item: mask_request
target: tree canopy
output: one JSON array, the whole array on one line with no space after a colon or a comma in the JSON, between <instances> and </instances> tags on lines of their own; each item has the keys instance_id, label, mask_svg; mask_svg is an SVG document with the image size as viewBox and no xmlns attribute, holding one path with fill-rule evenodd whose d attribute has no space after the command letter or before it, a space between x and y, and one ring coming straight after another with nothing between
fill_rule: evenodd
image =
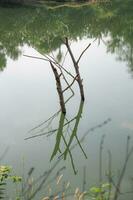
<instances>
[{"instance_id":1,"label":"tree canopy","mask_svg":"<svg viewBox=\"0 0 133 200\"><path fill-rule=\"evenodd\" d=\"M76 6L59 6L51 7L43 5L39 6L0 7L0 68L3 69L6 65L6 58L9 57L13 59L17 59L21 53L21 47L26 44L34 48L42 54L49 53L53 50L59 49L62 44L62 39L67 36L70 40L74 40L81 39L84 37L89 38L95 38L101 40L108 36L108 40L105 42L108 52L115 53L117 54L118 59L126 62L133 72L133 50L132 52L133 44L133 13L132 0L127 0L126 3L122 0L117 0L109 3L101 3Z\"/></svg>"}]
</instances>

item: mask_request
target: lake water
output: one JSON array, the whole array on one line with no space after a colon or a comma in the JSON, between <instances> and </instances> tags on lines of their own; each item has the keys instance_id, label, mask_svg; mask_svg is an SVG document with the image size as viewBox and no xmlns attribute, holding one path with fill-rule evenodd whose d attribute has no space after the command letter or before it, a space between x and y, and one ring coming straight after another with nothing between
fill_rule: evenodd
<instances>
[{"instance_id":1,"label":"lake water","mask_svg":"<svg viewBox=\"0 0 133 200\"><path fill-rule=\"evenodd\" d=\"M9 165L13 167L18 174L26 177L30 169L34 167L33 177L35 179L54 166L54 163L59 162L50 174L49 178L42 188L33 199L41 199L48 194L48 188L52 186L52 192L60 191L64 182L70 182L70 187L68 190L68 194L73 191L78 187L82 190L87 190L92 186L99 184L100 174L99 164L100 156L100 144L104 134L104 141L102 153L102 183L108 182L107 174L109 158L108 153L110 150L112 157L112 167L113 179L116 184L124 164L126 152L127 137L130 136L130 148L132 148L133 142L133 36L133 2L128 0L125 4L122 0L118 2L95 4L91 4L84 6L55 6L49 7L44 5L19 7L0 7L0 103L0 152L1 156L6 152L1 161L2 165ZM84 87L85 95L85 99L76 134L80 141L85 134L84 140L81 141L82 146L88 158L86 159L79 145L72 149L73 161L77 174L75 175L69 155L66 160L58 160L60 153L56 155L50 163L51 156L56 142L56 136L57 132L51 135L45 135L25 140L26 138L58 128L60 119L60 113L56 116L50 124L46 123L31 132L30 130L46 120L59 110L60 106L57 92L55 78L49 63L43 60L26 57L26 55L41 57L47 54L53 56L62 63L66 52L66 47L63 43L64 37L68 37L74 56L78 59L79 55L86 47L90 42L91 45L84 54L79 63L79 67ZM132 200L133 182L133 156L131 156L127 164L126 171L122 182L120 199L125 199ZM68 121L78 114L80 103L80 96L77 83L75 82L72 88L75 94L66 105L67 110L66 117ZM70 72L74 74L74 68L68 52L65 59L64 67ZM62 184L56 186L56 181L50 181L60 169L63 174ZM74 120L64 131L65 136L68 140L74 128ZM60 146L62 153L66 148L62 139ZM71 95L70 90L64 95L65 99ZM75 136L72 142L71 146L75 145L77 141ZM86 185L84 182L84 173L85 175ZM71 83L69 76L66 76Z\"/></svg>"}]
</instances>

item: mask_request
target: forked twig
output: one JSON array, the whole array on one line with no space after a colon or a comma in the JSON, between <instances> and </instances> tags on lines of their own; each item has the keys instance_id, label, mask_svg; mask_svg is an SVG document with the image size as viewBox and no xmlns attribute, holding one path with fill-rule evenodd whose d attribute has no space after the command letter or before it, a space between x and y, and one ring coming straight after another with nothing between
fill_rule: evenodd
<instances>
[{"instance_id":1,"label":"forked twig","mask_svg":"<svg viewBox=\"0 0 133 200\"><path fill-rule=\"evenodd\" d=\"M79 57L77 61L77 65L78 64L80 60L83 55L91 45L91 43L89 43L89 44L82 52Z\"/></svg>"}]
</instances>

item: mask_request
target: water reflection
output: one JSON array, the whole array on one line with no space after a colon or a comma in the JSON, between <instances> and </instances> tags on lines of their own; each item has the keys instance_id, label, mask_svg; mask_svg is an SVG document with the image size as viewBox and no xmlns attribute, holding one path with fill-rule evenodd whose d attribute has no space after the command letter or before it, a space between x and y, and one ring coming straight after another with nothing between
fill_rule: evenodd
<instances>
[{"instance_id":1,"label":"water reflection","mask_svg":"<svg viewBox=\"0 0 133 200\"><path fill-rule=\"evenodd\" d=\"M61 59L61 52L62 38L66 37L66 36L72 40L80 39L84 37L95 38L100 42L104 42L107 48L107 52L114 53L116 54L118 59L127 63L131 71L133 71L133 41L132 37L133 33L133 24L132 19L133 15L132 0L126 0L126 6L123 0L122 0L120 2L102 3L94 4L90 4L87 6L82 6L77 8L71 7L58 7L52 8L47 6L37 7L17 7L13 8L0 7L0 65L1 71L6 65L6 60L7 56L13 59L17 59L21 52L20 47L26 44L33 47L42 54L48 53L58 48L59 48L58 58ZM106 41L103 39L107 37Z\"/></svg>"},{"instance_id":2,"label":"water reflection","mask_svg":"<svg viewBox=\"0 0 133 200\"><path fill-rule=\"evenodd\" d=\"M57 131L56 139L56 143L51 158L52 159L59 153L57 159L51 167L51 168L46 171L42 173L42 175L33 181L29 185L29 181L32 176L31 175L30 171L34 172L33 171L32 167L28 174L27 180L24 187L22 191L22 195L25 195L27 200L34 199L34 198L42 189L45 190L48 185L54 183L54 184L58 184L58 182L63 172L66 168L65 166L59 168L59 163L69 155L70 157L74 173L76 174L77 172L72 154L73 150L79 146L82 151L82 152L87 159L87 157L85 152L83 149L82 144L85 140L88 134L92 133L96 130L101 128L106 125L112 120L108 119L101 123L93 127L88 129L85 133L84 132L82 136L79 140L77 133L78 133L78 128L82 115L84 103L81 101L78 112L77 113L74 118L68 121L65 116L64 113L60 113L59 125L57 129L52 130L48 132L42 133L40 135L36 135L26 139L31 139L31 138L45 135L49 136ZM49 194L48 200L49 199L54 199L54 197L58 195L58 199L60 199L64 193L64 198L70 197L74 195L74 191L72 194L70 191L68 187L67 186L67 182L65 187L63 187L63 182L62 185L62 189L58 191L53 191L53 194ZM104 180L103 170L102 166L103 158L102 159L103 154L104 140L104 135L101 139L100 146L99 167L98 165L99 173L99 184L103 184ZM85 185L86 187L85 181L86 177L84 177L83 182L83 191L79 191L79 195L77 195L77 200L80 200L79 196L85 191ZM111 177L112 172L112 170L108 176L111 179L110 183L113 184L114 182L112 175ZM53 116L57 118L57 114L55 115L54 115L49 119L43 125L49 121L50 119L54 120ZM128 158L126 161L126 166L130 156L131 155L133 150L131 148L130 153L130 154ZM61 144L61 139L65 145L65 151L64 148ZM49 177L53 176L54 173L56 175L55 176L49 180ZM107 192L110 192L114 186L112 185L112 186L110 191ZM75 137L76 141L72 142ZM73 126L70 125L73 121ZM128 145L126 149L130 147ZM111 159L109 159L109 162L111 162ZM58 165L58 171L56 168ZM122 173L125 174L125 171ZM54 182L57 180L57 183ZM126 168L123 169L126 170ZM37 128L36 126L35 129ZM43 130L42 128L41 131ZM67 141L68 138L68 143ZM85 166L84 169L85 171ZM31 193L29 192L32 191Z\"/></svg>"},{"instance_id":3,"label":"water reflection","mask_svg":"<svg viewBox=\"0 0 133 200\"><path fill-rule=\"evenodd\" d=\"M50 124L51 124L53 120L57 115L57 114L61 113L60 115L59 124L58 128L46 133L35 135L25 139L31 139L31 138L40 136L55 132L57 131L56 136L56 140L54 149L50 160L54 160L52 159L59 153L60 153L62 158L63 156L65 161L66 159L68 154L69 154L74 172L76 175L76 171L71 151L71 145L73 142L74 138L76 138L77 143L82 151L85 157L87 158L86 154L82 147L77 135L78 128L83 109L84 101L85 97L84 94L83 81L80 74L79 67L79 62L83 55L86 51L89 48L90 44L82 51L78 59L76 60L73 53L69 43L68 38L65 38L65 44L68 52L73 64L73 68L75 69L76 76L71 73L73 72L67 71L67 67L64 67L66 56L64 58L63 64L59 64L58 62L53 56L49 55L43 55L43 57L35 57L27 55L24 56L31 58L40 59L49 62L50 65L52 69L55 79L56 83L56 87L59 98L60 106L60 110L45 122L32 129L32 131L37 129L39 126L39 128L46 123L50 121L49 125ZM74 117L73 119L68 120L66 117L66 103L71 100L72 97L74 97L74 92L72 89L72 87L76 80L77 84L78 82L81 99L81 102L77 113ZM67 99L65 102L65 94L69 89L72 94ZM62 139L66 147L65 149L61 150L61 143ZM66 85L65 89L63 89L62 79L61 78L65 81ZM71 134L69 131L69 127L72 122L74 124L72 129L71 127ZM68 80L68 74L72 79L72 81ZM66 76L64 73L65 71L67 74ZM64 127L66 128L68 129L64 130Z\"/></svg>"},{"instance_id":4,"label":"water reflection","mask_svg":"<svg viewBox=\"0 0 133 200\"><path fill-rule=\"evenodd\" d=\"M71 151L73 143L75 143L75 139L76 139L76 143L80 148L86 159L88 157L87 156L81 144L81 141L82 143L84 137L86 137L86 132L82 139L78 139L78 129L79 125L82 115L84 103L84 98L83 81L81 78L79 70L79 62L81 58L87 49L89 48L90 44L82 51L77 61L74 57L73 53L70 46L69 45L68 38L67 40L66 38L67 42L66 46L69 53L69 55L73 62L73 66L75 69L76 76L73 75L72 72L65 70L68 68L64 66L66 56L62 65L58 63L56 59L50 55L42 55L45 57L35 57L27 55L26 56L26 57L34 59L41 59L45 61L49 62L54 74L57 88L57 92L59 97L60 106L60 110L57 112L51 117L42 123L33 128L30 132L37 131L34 135L27 138L25 139L31 139L37 137L50 135L54 133L56 133L55 144L50 160L52 160L57 156L62 158L66 160L68 155L69 155L74 173L76 174L77 173L74 162L73 156ZM74 97L75 92L71 88L75 81L79 84L79 88L81 99L77 113L76 113L72 119L67 119L66 104L72 99L70 98ZM60 113L58 128L50 130L51 131L44 132L45 129L52 125L53 120L59 115ZM71 94L65 102L64 94L69 89L71 93L72 91L72 95ZM103 124L98 125L98 128L100 128L104 125L108 123L111 119L107 119ZM63 90L61 76L65 81L66 85L65 90L64 88ZM71 83L70 84L68 79L68 75L73 79ZM63 69L67 74L67 76L64 74ZM91 128L91 131L95 130L95 128ZM60 73L56 70L59 69ZM82 89L81 87L82 84Z\"/></svg>"},{"instance_id":5,"label":"water reflection","mask_svg":"<svg viewBox=\"0 0 133 200\"><path fill-rule=\"evenodd\" d=\"M9 57L16 60L21 53L22 55L21 48L25 44L33 47L44 56L54 50L58 50L57 59L59 65L63 59L62 45L66 36L71 40L75 40L75 41L84 37L94 38L95 41L102 42L106 45L108 52L117 53L118 59L128 63L131 71L133 69L132 56L132 48L133 44L132 35L133 32L132 27L132 5L130 0L125 3L119 4L115 2L111 4L90 5L88 6L76 8L59 8L49 9L45 7L38 7L34 8L28 7L9 9L11 8L0 8L0 62L1 70L3 70L6 65L6 58ZM45 176L42 175L42 181L36 188L32 194L33 195L25 198L30 199L34 198L39 190L43 189L43 184L45 183L51 172L58 164L60 160L70 158L74 173L78 172L75 163L76 158L72 150L76 147L80 148L80 150L87 158L84 148L84 142L87 135L91 132L104 126L110 122L110 118L104 121L94 127L90 128L83 135L79 137L78 130L80 123L81 125L84 105L82 100L77 107L77 112L73 114L74 118L67 118L69 117L60 111L59 111L43 123L34 128L35 134L31 138L44 135L48 136L56 134L55 143L52 147L53 149L51 160L58 157L57 160L47 173L44 172ZM53 120L59 116L57 128L50 130L53 125ZM64 100L65 104L70 101L74 94L74 93L70 86L69 90L71 93L67 100ZM24 190L27 196L32 189L32 184L27 186ZM32 174L30 170L28 174L30 180ZM76 82L77 76L73 76L74 83ZM117 140L113 137L113 143ZM118 194L118 188L116 188L116 194ZM73 83L73 81L68 84L69 86ZM112 177L110 173L109 181ZM96 149L96 143L93 148ZM92 109L96 109L94 105ZM45 131L46 127L49 131ZM73 107L72 102L70 107ZM60 76L61 72L57 75ZM100 174L101 172L101 166L100 168ZM115 106L113 104L108 104Z\"/></svg>"}]
</instances>

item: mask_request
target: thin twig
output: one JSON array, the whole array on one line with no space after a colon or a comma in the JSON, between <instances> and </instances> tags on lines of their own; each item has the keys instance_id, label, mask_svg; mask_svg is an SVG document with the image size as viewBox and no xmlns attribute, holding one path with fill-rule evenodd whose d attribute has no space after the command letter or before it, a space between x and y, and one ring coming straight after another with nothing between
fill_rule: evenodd
<instances>
[{"instance_id":1,"label":"thin twig","mask_svg":"<svg viewBox=\"0 0 133 200\"><path fill-rule=\"evenodd\" d=\"M89 43L89 44L82 52L79 57L77 61L77 65L78 64L80 60L83 55L91 45L91 43Z\"/></svg>"},{"instance_id":2,"label":"thin twig","mask_svg":"<svg viewBox=\"0 0 133 200\"><path fill-rule=\"evenodd\" d=\"M105 136L104 134L101 139L100 144L99 157L99 183L101 188L102 182L102 163L103 159L102 161L103 153L103 148Z\"/></svg>"},{"instance_id":3,"label":"thin twig","mask_svg":"<svg viewBox=\"0 0 133 200\"><path fill-rule=\"evenodd\" d=\"M48 59L47 59L35 56L27 55L22 55L29 58L30 58L42 60L50 62L49 61Z\"/></svg>"},{"instance_id":4,"label":"thin twig","mask_svg":"<svg viewBox=\"0 0 133 200\"><path fill-rule=\"evenodd\" d=\"M77 74L70 85L69 85L62 91L63 93L71 87L74 83L78 76Z\"/></svg>"},{"instance_id":5,"label":"thin twig","mask_svg":"<svg viewBox=\"0 0 133 200\"><path fill-rule=\"evenodd\" d=\"M121 171L120 176L117 183L115 192L114 197L114 199L112 200L117 200L118 198L119 193L122 181L126 170L129 159L133 152L133 145L130 150L129 152L128 148L129 150L129 139L130 139L128 135L127 140L126 153L127 155L125 159L125 161L123 167ZM127 151L128 149L128 153Z\"/></svg>"},{"instance_id":6,"label":"thin twig","mask_svg":"<svg viewBox=\"0 0 133 200\"><path fill-rule=\"evenodd\" d=\"M86 188L86 166L84 166L83 169L83 183L82 192L84 192Z\"/></svg>"},{"instance_id":7,"label":"thin twig","mask_svg":"<svg viewBox=\"0 0 133 200\"><path fill-rule=\"evenodd\" d=\"M24 139L25 140L31 139L37 137L46 135L52 133L56 132L58 129L57 127L56 129L54 129L50 131L43 133L31 136ZM69 121L64 124L64 127L71 123L72 122L77 118L75 117L73 118Z\"/></svg>"},{"instance_id":8,"label":"thin twig","mask_svg":"<svg viewBox=\"0 0 133 200\"><path fill-rule=\"evenodd\" d=\"M83 86L81 76L80 78L79 68L78 64L75 59L72 51L69 44L68 39L66 36L65 40L65 44L68 50L70 56L72 60L76 74L77 76L78 74L78 78L77 81L79 86L81 98L82 101L86 100L85 99Z\"/></svg>"},{"instance_id":9,"label":"thin twig","mask_svg":"<svg viewBox=\"0 0 133 200\"><path fill-rule=\"evenodd\" d=\"M110 200L112 188L112 155L110 151L108 149L108 176L109 186L108 199L106 200Z\"/></svg>"}]
</instances>

